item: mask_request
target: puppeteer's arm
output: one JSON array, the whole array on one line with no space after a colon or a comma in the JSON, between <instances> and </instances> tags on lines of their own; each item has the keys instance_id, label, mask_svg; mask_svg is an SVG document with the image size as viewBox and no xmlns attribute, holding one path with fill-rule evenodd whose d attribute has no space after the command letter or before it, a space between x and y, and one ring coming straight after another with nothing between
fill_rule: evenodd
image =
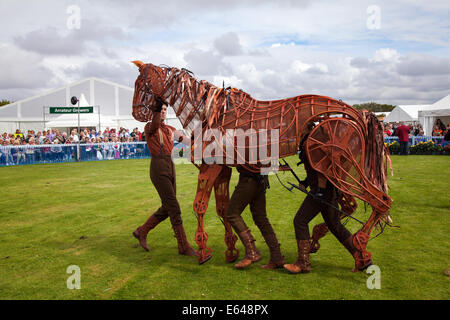
<instances>
[{"instance_id":1,"label":"puppeteer's arm","mask_svg":"<svg viewBox=\"0 0 450 320\"><path fill-rule=\"evenodd\" d=\"M163 102L159 101L153 113L152 121L146 124L144 131L146 136L149 137L155 133L160 126L161 122L161 113Z\"/></svg>"}]
</instances>

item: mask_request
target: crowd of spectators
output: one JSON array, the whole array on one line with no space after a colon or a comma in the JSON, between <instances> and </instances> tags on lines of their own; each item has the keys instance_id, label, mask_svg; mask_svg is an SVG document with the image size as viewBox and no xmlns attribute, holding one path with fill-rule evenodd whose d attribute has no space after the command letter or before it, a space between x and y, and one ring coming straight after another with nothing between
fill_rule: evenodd
<instances>
[{"instance_id":1,"label":"crowd of spectators","mask_svg":"<svg viewBox=\"0 0 450 320\"><path fill-rule=\"evenodd\" d=\"M89 129L85 128L78 134L78 129L73 129L70 134L63 132L62 133L57 129L50 129L41 131L29 130L26 133L22 133L20 129L17 129L15 133L9 133L5 132L0 136L0 141L3 146L8 145L35 145L68 144L74 144L79 142L81 144L92 143L115 142L132 142L145 141L144 133L140 132L137 127L131 131L128 129L121 127L119 130L107 128L102 132L98 132L94 129Z\"/></svg>"},{"instance_id":2,"label":"crowd of spectators","mask_svg":"<svg viewBox=\"0 0 450 320\"><path fill-rule=\"evenodd\" d=\"M446 127L444 123L439 119L437 119L433 127L432 136L445 136L450 134L449 132L450 128L450 122ZM403 124L399 122L394 123L389 123L385 124L384 133L385 137L388 136L398 136L397 129ZM421 124L419 123L413 125L409 123L409 136L424 136L424 131ZM443 140L450 141L445 139Z\"/></svg>"},{"instance_id":3,"label":"crowd of spectators","mask_svg":"<svg viewBox=\"0 0 450 320\"><path fill-rule=\"evenodd\" d=\"M145 141L145 135L136 128L131 131L121 127L119 130L106 128L103 132L98 132L94 129L84 129L78 134L78 129L73 129L69 135L65 132L61 132L57 129L52 129L41 131L28 130L26 134L17 129L15 133L3 133L0 138L1 147L10 146L21 146L24 148L0 148L0 165L5 165L38 162L57 162L74 159L81 156L83 160L94 160L128 158L131 156L145 152L146 148L135 144L135 142ZM80 155L77 155L77 149L75 144L80 144ZM33 146L42 145L38 148L33 147Z\"/></svg>"},{"instance_id":4,"label":"crowd of spectators","mask_svg":"<svg viewBox=\"0 0 450 320\"><path fill-rule=\"evenodd\" d=\"M385 124L384 132L385 136L398 136L398 134L397 129L402 125L399 121L395 123L389 123ZM420 123L419 124L411 125L413 124L408 125L409 127L409 135L412 136L424 136L424 131Z\"/></svg>"},{"instance_id":5,"label":"crowd of spectators","mask_svg":"<svg viewBox=\"0 0 450 320\"><path fill-rule=\"evenodd\" d=\"M426 141L421 141L420 137L427 139L430 137L424 137L423 127L419 124L411 125L406 125L402 122L398 122L396 123L391 123L385 124L384 129L384 134L385 140L389 137L395 137L395 141L399 141L400 147L399 154L404 155L408 154L408 146L410 145L412 136L417 138L413 140L413 145L415 145L414 140L419 143L423 143ZM447 152L447 148L449 148L450 144L450 123L448 123L446 127L439 118L438 118L433 126L432 137L441 137L437 139L433 139L433 143L442 148Z\"/></svg>"}]
</instances>

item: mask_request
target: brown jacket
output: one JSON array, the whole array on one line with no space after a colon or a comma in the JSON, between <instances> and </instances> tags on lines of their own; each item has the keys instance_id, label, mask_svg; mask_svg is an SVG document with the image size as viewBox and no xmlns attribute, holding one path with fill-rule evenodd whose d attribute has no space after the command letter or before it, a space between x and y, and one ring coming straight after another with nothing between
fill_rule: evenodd
<instances>
[{"instance_id":1,"label":"brown jacket","mask_svg":"<svg viewBox=\"0 0 450 320\"><path fill-rule=\"evenodd\" d=\"M164 124L160 119L160 113L155 111L152 121L147 123L144 130L146 139L147 145L152 156L167 155L171 155L173 147L173 141L172 139L173 133L176 129L174 127Z\"/></svg>"}]
</instances>

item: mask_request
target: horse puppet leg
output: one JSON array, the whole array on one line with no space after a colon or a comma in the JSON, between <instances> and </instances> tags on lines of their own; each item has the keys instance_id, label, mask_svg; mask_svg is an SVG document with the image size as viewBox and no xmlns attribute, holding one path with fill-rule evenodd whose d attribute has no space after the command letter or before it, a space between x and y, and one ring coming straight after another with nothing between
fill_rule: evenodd
<instances>
[{"instance_id":1,"label":"horse puppet leg","mask_svg":"<svg viewBox=\"0 0 450 320\"><path fill-rule=\"evenodd\" d=\"M198 179L197 191L193 206L193 208L197 216L198 225L197 226L197 230L195 236L195 240L198 246L198 263L202 264L209 260L212 256L212 251L207 245L208 235L205 230L204 221L205 214L207 209L212 189L215 184L217 178L222 170L223 166L215 164L210 165L204 164L201 164Z\"/></svg>"},{"instance_id":2,"label":"horse puppet leg","mask_svg":"<svg viewBox=\"0 0 450 320\"><path fill-rule=\"evenodd\" d=\"M367 244L370 238L370 234L374 227L384 219L388 219L388 212L382 213L375 208L368 220L360 230L355 233L352 237L352 241L354 246L356 250L353 255L355 260L355 268L353 271L355 272L363 270L372 264L371 253L367 249Z\"/></svg>"},{"instance_id":3,"label":"horse puppet leg","mask_svg":"<svg viewBox=\"0 0 450 320\"><path fill-rule=\"evenodd\" d=\"M239 256L239 250L235 246L238 238L233 232L231 225L227 220L225 216L229 201L229 183L231 176L232 171L231 168L224 166L221 172L216 180L214 185L216 204L216 210L218 215L221 219L224 225L225 229L225 241L227 248L225 255L226 262L230 263L235 261Z\"/></svg>"}]
</instances>

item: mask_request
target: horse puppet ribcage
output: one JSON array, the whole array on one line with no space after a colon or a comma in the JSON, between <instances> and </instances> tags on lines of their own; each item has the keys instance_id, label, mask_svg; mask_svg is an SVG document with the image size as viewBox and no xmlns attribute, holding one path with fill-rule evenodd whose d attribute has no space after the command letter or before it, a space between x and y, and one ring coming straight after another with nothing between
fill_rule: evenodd
<instances>
[{"instance_id":1,"label":"horse puppet ribcage","mask_svg":"<svg viewBox=\"0 0 450 320\"><path fill-rule=\"evenodd\" d=\"M239 253L235 247L236 238L224 214L229 200L228 187L232 166L241 166L251 172L261 172L278 164L278 159L297 154L300 144L310 124L316 124L306 139L306 153L312 167L323 174L341 193L339 201L342 211L352 215L357 206L354 197L358 198L372 206L373 211L369 219L353 237L353 242L358 250L354 255L356 267L364 265L372 256L366 249L369 236L374 226L387 219L391 200L387 194L387 171L385 167L385 150L382 125L372 113L363 113L340 101L325 96L313 95L302 95L281 100L259 101L243 91L231 88L219 88L205 81L197 81L188 70L173 68L163 68L140 62L134 62L139 68L140 74L137 80L133 102L133 116L140 121L151 121L155 102L159 99L172 106L184 129L191 138L191 159L194 163L200 161L197 192L194 203L194 209L198 218L196 241L199 247L199 264L209 259L212 250L205 245L208 237L204 225L204 217L213 186L215 190L217 212L224 222L226 232L225 239L227 246L226 261L234 261ZM319 248L318 240L327 232L326 225L314 227L310 250L315 251Z\"/></svg>"}]
</instances>

